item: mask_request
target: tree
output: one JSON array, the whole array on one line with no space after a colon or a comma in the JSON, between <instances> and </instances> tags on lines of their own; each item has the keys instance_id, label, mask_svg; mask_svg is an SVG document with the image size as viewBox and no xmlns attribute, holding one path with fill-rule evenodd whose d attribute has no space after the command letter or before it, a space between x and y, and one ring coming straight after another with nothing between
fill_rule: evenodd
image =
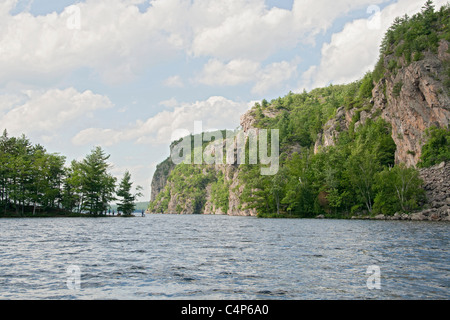
<instances>
[{"instance_id":1,"label":"tree","mask_svg":"<svg viewBox=\"0 0 450 320\"><path fill-rule=\"evenodd\" d=\"M91 214L100 214L107 210L109 202L114 199L114 192L116 179L107 172L110 166L107 162L110 156L105 154L101 147L96 147L91 152L80 164L81 176L82 174L81 188L84 199L81 209L90 213Z\"/></svg>"},{"instance_id":2,"label":"tree","mask_svg":"<svg viewBox=\"0 0 450 320\"><path fill-rule=\"evenodd\" d=\"M422 148L422 153L420 161L418 165L420 167L429 167L444 161L450 161L450 132L449 128L443 128L431 127L425 131L425 136L427 141Z\"/></svg>"},{"instance_id":3,"label":"tree","mask_svg":"<svg viewBox=\"0 0 450 320\"><path fill-rule=\"evenodd\" d=\"M420 201L423 200L424 195L424 191L422 188L423 181L419 176L419 172L414 168L407 168L404 164L394 166L393 168L386 168L377 174L375 180L374 189L377 193L374 204L374 211L379 213L391 215L398 211L409 212L417 208Z\"/></svg>"},{"instance_id":4,"label":"tree","mask_svg":"<svg viewBox=\"0 0 450 320\"><path fill-rule=\"evenodd\" d=\"M142 196L142 193L139 192L133 195L131 191L133 183L131 181L131 174L127 171L126 171L120 183L117 191L117 195L119 198L118 207L118 211L123 213L125 215L131 215L135 208L135 202L137 197ZM135 190L139 191L143 188L139 186Z\"/></svg>"},{"instance_id":5,"label":"tree","mask_svg":"<svg viewBox=\"0 0 450 320\"><path fill-rule=\"evenodd\" d=\"M434 13L434 9L435 7L432 0L427 0L423 7L422 8L422 13L426 15Z\"/></svg>"},{"instance_id":6,"label":"tree","mask_svg":"<svg viewBox=\"0 0 450 320\"><path fill-rule=\"evenodd\" d=\"M64 177L62 188L62 207L67 210L71 212L76 208L78 213L82 212L81 211L81 205L83 202L82 186L83 174L81 168L81 163L74 160L71 163L70 167L65 168Z\"/></svg>"},{"instance_id":7,"label":"tree","mask_svg":"<svg viewBox=\"0 0 450 320\"><path fill-rule=\"evenodd\" d=\"M276 212L278 216L280 213L280 205L282 200L285 196L284 193L286 182L286 178L285 169L281 168L279 172L275 175L273 177L270 182L270 191L272 192L274 199L276 207Z\"/></svg>"},{"instance_id":8,"label":"tree","mask_svg":"<svg viewBox=\"0 0 450 320\"><path fill-rule=\"evenodd\" d=\"M367 72L362 80L358 95L359 99L364 99L371 98L372 96L372 91L374 87L373 80L373 73L371 72Z\"/></svg>"},{"instance_id":9,"label":"tree","mask_svg":"<svg viewBox=\"0 0 450 320\"><path fill-rule=\"evenodd\" d=\"M347 168L347 173L350 181L354 187L357 192L358 197L361 202L365 205L369 213L373 212L372 211L372 207L374 198L374 193L372 187L374 183L374 177L376 173L379 169L379 164L375 160L375 158L373 154L367 151L363 151L353 155L349 160Z\"/></svg>"}]
</instances>

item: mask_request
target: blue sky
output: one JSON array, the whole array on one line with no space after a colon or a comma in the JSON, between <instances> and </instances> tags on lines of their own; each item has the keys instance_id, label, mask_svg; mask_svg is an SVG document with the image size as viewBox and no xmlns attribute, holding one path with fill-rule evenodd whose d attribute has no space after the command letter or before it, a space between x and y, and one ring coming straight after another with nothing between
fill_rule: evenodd
<instances>
[{"instance_id":1,"label":"blue sky","mask_svg":"<svg viewBox=\"0 0 450 320\"><path fill-rule=\"evenodd\" d=\"M6 128L10 135L18 136L23 133L33 142L46 146L47 150L65 155L68 160L81 159L96 145L101 145L111 157L112 171L119 178L129 169L135 182L145 188L142 200L149 200L151 178L157 164L168 156L171 134L178 129L193 130L194 121L202 121L204 129L232 129L239 126L239 118L257 101L285 96L289 91L299 92L331 84L346 83L359 79L377 63L379 45L383 35L395 17L418 12L425 1L407 0L265 0L87 0L83 1L61 0L2 0L0 6L0 130ZM434 1L438 8L447 1Z\"/></svg>"}]
</instances>

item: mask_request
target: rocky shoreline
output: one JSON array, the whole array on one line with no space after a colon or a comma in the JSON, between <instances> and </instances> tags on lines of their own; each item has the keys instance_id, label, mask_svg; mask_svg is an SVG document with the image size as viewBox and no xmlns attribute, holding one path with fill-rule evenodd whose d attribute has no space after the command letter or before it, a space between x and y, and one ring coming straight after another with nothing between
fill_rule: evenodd
<instances>
[{"instance_id":1,"label":"rocky shoreline","mask_svg":"<svg viewBox=\"0 0 450 320\"><path fill-rule=\"evenodd\" d=\"M428 221L450 221L450 163L444 162L429 168L420 169L420 175L424 182L424 188L426 195L427 202L423 205L423 210L409 214L403 213L396 213L392 216L380 215L376 215L375 217L365 216L353 216L352 219L392 220Z\"/></svg>"}]
</instances>

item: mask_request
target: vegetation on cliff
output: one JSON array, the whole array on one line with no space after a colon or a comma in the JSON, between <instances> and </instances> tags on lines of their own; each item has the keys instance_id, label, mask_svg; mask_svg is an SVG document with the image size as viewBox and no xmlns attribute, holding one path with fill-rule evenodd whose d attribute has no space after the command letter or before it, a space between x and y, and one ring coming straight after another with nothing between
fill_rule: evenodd
<instances>
[{"instance_id":1,"label":"vegetation on cliff","mask_svg":"<svg viewBox=\"0 0 450 320\"><path fill-rule=\"evenodd\" d=\"M418 61L424 58L424 53L428 51L437 54L440 40L450 41L450 30L449 26L450 20L450 12L448 5L443 6L436 12L432 1L428 0L425 4L421 12L411 17L407 15L401 17L397 17L392 25L388 30L382 42L381 47L380 58L374 71L374 81L377 82L382 78L386 69L385 61L387 64L387 69L392 72L411 63L413 61ZM446 79L447 89L449 83ZM386 57L390 58L386 62Z\"/></svg>"},{"instance_id":2,"label":"vegetation on cliff","mask_svg":"<svg viewBox=\"0 0 450 320\"><path fill-rule=\"evenodd\" d=\"M286 144L282 155L281 169L276 176L261 176L255 166L245 165L241 178L245 186L243 200L247 206L255 208L260 215L270 215L275 212L304 217L313 217L319 214L340 215L348 215L360 212L392 214L398 211L409 211L417 208L423 199L417 170L395 165L394 158L396 147L391 137L391 127L382 119L367 119L365 123L354 130L357 116L351 122L351 129L342 132L334 145L314 154L312 142L303 146L301 141L295 140L293 132L287 126L279 140L301 144L301 151L290 154ZM274 126L280 125L281 115L270 120ZM297 115L307 111L300 106L297 110ZM403 186L402 176L408 177L407 185ZM296 129L308 130L299 123ZM400 194L396 192L387 192L387 190L401 190ZM327 103L318 105L327 108ZM292 121L297 120L291 117Z\"/></svg>"},{"instance_id":3,"label":"vegetation on cliff","mask_svg":"<svg viewBox=\"0 0 450 320\"><path fill-rule=\"evenodd\" d=\"M423 145L422 152L421 160L418 165L423 168L430 167L441 162L450 161L450 132L449 128L442 128L432 127L426 130L427 142Z\"/></svg>"}]
</instances>

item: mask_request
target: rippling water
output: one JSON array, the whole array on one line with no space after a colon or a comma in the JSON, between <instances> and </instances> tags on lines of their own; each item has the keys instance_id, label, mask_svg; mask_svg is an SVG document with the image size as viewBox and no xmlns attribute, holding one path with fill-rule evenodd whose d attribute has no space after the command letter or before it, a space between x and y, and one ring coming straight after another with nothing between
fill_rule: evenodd
<instances>
[{"instance_id":1,"label":"rippling water","mask_svg":"<svg viewBox=\"0 0 450 320\"><path fill-rule=\"evenodd\" d=\"M245 217L209 216L152 215L145 218L70 218L48 219L0 219L0 299L264 299L450 299L450 262L448 250L449 223L393 221L313 220L269 220ZM373 265L379 266L381 273L381 289L368 290L366 269ZM72 276L66 272L69 266L77 266L80 271L80 289L68 286Z\"/></svg>"}]
</instances>

